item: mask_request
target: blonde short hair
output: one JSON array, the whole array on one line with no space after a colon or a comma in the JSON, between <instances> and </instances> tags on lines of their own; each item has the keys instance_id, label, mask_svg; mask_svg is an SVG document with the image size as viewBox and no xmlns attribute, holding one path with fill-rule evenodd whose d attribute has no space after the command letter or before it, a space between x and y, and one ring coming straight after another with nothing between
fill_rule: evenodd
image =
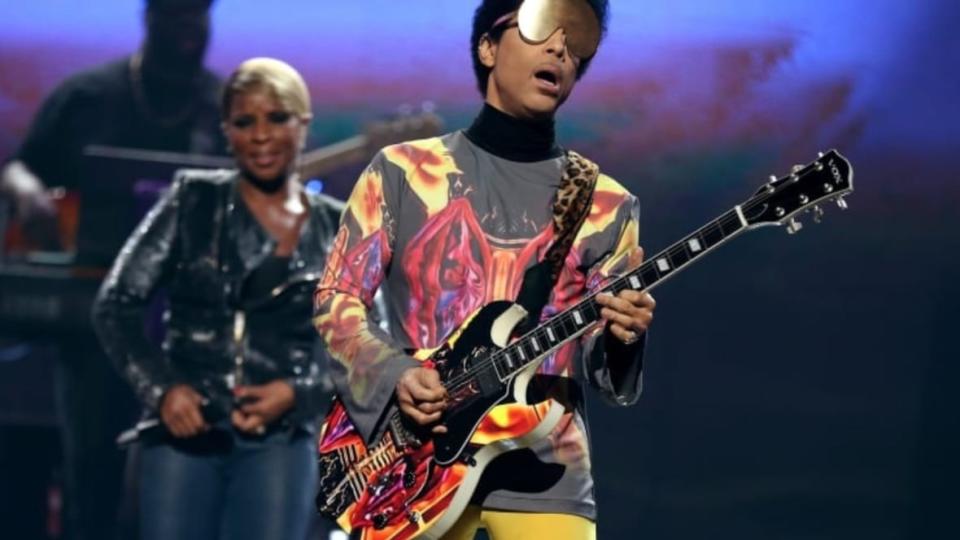
<instances>
[{"instance_id":1,"label":"blonde short hair","mask_svg":"<svg viewBox=\"0 0 960 540\"><path fill-rule=\"evenodd\" d=\"M224 87L221 105L221 117L225 119L229 116L233 99L236 95L254 91L267 91L291 112L300 117L310 117L312 113L308 89L301 75L289 64L273 58L259 57L244 61L229 77Z\"/></svg>"}]
</instances>

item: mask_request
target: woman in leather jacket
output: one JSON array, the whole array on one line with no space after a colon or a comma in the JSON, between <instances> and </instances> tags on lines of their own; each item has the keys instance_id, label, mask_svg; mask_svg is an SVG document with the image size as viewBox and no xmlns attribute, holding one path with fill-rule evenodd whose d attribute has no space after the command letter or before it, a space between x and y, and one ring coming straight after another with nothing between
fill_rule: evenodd
<instances>
[{"instance_id":1,"label":"woman in leather jacket","mask_svg":"<svg viewBox=\"0 0 960 540\"><path fill-rule=\"evenodd\" d=\"M342 204L304 191L295 170L311 117L309 95L301 76L288 64L263 57L244 62L226 82L222 106L223 127L236 161L237 171L181 171L168 191L129 238L101 289L94 307L94 324L106 351L142 401L149 416L160 419L155 433L143 432L139 479L141 537L148 539L302 539L310 520L316 470L314 436L317 417L326 403L324 353L311 322L312 294L336 232ZM152 296L162 287L170 303L164 318L166 331L162 350L144 337L144 321Z\"/></svg>"}]
</instances>

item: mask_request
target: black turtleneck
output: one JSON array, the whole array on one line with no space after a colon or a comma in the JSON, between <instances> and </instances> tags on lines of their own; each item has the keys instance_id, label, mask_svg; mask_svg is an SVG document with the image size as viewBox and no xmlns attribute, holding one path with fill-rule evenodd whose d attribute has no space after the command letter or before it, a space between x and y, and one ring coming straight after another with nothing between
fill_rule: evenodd
<instances>
[{"instance_id":1,"label":"black turtleneck","mask_svg":"<svg viewBox=\"0 0 960 540\"><path fill-rule=\"evenodd\" d=\"M520 162L534 162L557 158L563 154L562 150L555 142L554 122L552 118L544 120L526 120L511 116L486 103L473 123L464 133L471 142L486 151L503 159Z\"/></svg>"}]
</instances>

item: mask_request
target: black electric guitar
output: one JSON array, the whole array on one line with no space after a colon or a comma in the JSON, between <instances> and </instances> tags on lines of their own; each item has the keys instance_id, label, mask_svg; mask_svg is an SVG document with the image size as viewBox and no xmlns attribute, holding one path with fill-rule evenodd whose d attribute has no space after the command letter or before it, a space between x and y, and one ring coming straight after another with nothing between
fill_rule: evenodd
<instances>
[{"instance_id":1,"label":"black electric guitar","mask_svg":"<svg viewBox=\"0 0 960 540\"><path fill-rule=\"evenodd\" d=\"M320 484L317 509L363 540L440 538L458 518L468 503L485 466L495 457L507 451L528 446L549 434L560 420L565 408L554 400L527 404L527 384L546 355L598 324L600 308L593 294L520 337L513 332L527 314L521 306L505 301L489 303L474 314L437 349L420 351L414 356L431 364L438 371L450 397L443 418L447 433L430 435L410 426L396 411L389 413L387 429L380 438L367 446L352 424L342 403L336 399L322 430L320 442ZM851 163L834 150L805 166L795 166L790 175L773 179L746 200L606 286L602 291L614 294L626 289L649 290L742 232L769 225L785 225L792 235L802 227L796 216L809 211L818 223L823 213L820 204L833 200L842 208L847 208L843 196L853 191ZM510 418L509 429L502 428L502 418Z\"/></svg>"}]
</instances>

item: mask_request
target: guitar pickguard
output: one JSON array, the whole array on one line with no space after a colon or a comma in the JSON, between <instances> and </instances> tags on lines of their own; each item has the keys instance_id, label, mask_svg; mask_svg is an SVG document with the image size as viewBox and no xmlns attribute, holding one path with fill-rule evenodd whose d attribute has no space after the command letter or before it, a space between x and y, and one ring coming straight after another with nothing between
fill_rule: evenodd
<instances>
[{"instance_id":1,"label":"guitar pickguard","mask_svg":"<svg viewBox=\"0 0 960 540\"><path fill-rule=\"evenodd\" d=\"M411 538L421 534L439 521L453 502L462 508L469 500L469 493L460 494L458 490L464 482L475 483L487 461L504 451L518 447L512 440L553 426L541 426L549 411L551 402L528 405L512 402L511 380L501 381L494 369L481 369L498 348L491 339L491 326L512 304L505 302L489 304L473 316L468 325L432 353L429 359L448 388L450 399L443 420L448 430L446 434L427 436L405 423L395 411L391 416L387 433L372 445L366 445L352 424L343 404L337 400L325 423L320 443L320 494L316 502L320 512L334 519L347 530L362 529L364 540ZM484 463L477 462L477 455L483 456ZM495 448L483 449L490 444L499 445Z\"/></svg>"}]
</instances>

